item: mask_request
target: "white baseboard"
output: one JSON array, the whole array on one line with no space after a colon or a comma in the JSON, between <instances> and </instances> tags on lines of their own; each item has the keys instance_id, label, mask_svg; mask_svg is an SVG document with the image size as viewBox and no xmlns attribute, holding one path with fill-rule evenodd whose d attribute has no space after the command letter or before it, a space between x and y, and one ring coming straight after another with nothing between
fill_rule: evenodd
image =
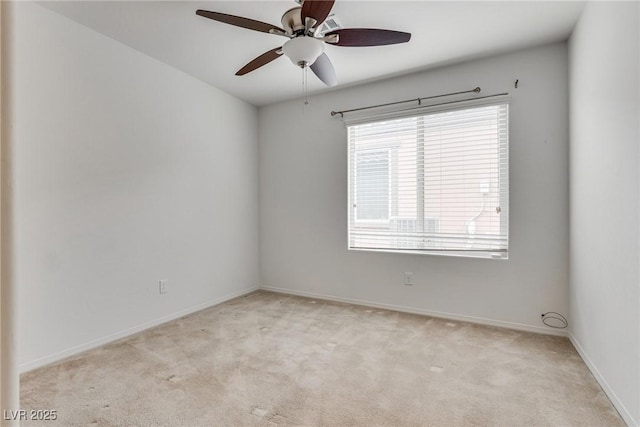
<instances>
[{"instance_id":1,"label":"white baseboard","mask_svg":"<svg viewBox=\"0 0 640 427\"><path fill-rule=\"evenodd\" d=\"M269 286L261 286L260 289L273 292L333 301L403 312L460 321L524 331L550 335L568 337L567 331L563 330L548 329L543 327L483 318L450 313L424 309L395 305L350 298L346 298L329 295Z\"/></svg>"},{"instance_id":2,"label":"white baseboard","mask_svg":"<svg viewBox=\"0 0 640 427\"><path fill-rule=\"evenodd\" d=\"M613 390L609 385L594 363L591 360L588 355L575 337L570 332L569 338L574 347L598 382L601 387L627 425L631 427L639 427L640 425L629 412Z\"/></svg>"},{"instance_id":3,"label":"white baseboard","mask_svg":"<svg viewBox=\"0 0 640 427\"><path fill-rule=\"evenodd\" d=\"M227 301L256 291L259 287L252 287L212 300L175 312L161 318L155 319L144 323L88 342L26 363L19 365L18 370L20 374L54 363L66 358L80 353L109 343L159 325L185 316L190 314L222 303Z\"/></svg>"}]
</instances>

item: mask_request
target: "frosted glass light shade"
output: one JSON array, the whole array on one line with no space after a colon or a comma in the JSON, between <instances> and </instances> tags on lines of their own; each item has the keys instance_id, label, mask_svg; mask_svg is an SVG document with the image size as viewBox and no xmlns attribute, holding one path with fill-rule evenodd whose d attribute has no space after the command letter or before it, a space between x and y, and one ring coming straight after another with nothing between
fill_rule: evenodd
<instances>
[{"instance_id":1,"label":"frosted glass light shade","mask_svg":"<svg viewBox=\"0 0 640 427\"><path fill-rule=\"evenodd\" d=\"M299 36L286 42L282 48L283 53L296 65L301 66L307 65L308 66L312 65L316 60L324 51L324 42L313 37Z\"/></svg>"}]
</instances>

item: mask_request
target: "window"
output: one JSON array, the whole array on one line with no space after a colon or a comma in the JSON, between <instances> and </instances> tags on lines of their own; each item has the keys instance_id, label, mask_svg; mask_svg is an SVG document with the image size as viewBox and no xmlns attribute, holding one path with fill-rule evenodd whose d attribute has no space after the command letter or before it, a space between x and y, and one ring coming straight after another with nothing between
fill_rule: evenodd
<instances>
[{"instance_id":1,"label":"window","mask_svg":"<svg viewBox=\"0 0 640 427\"><path fill-rule=\"evenodd\" d=\"M410 116L395 115L348 123L349 167L349 249L507 258L508 253L508 104L505 99L500 99L497 104L471 104L445 111L423 110Z\"/></svg>"}]
</instances>

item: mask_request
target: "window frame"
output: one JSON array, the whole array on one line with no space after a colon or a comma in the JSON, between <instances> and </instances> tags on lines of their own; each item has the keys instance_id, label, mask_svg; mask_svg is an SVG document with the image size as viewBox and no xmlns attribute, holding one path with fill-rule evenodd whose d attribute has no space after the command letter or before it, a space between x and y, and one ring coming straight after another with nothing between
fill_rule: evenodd
<instances>
[{"instance_id":1,"label":"window frame","mask_svg":"<svg viewBox=\"0 0 640 427\"><path fill-rule=\"evenodd\" d=\"M352 149L351 136L348 134L347 144L348 182L348 216L347 249L351 251L398 253L476 258L501 259L509 259L509 202L510 198L509 183L510 117L510 102L508 94L489 100L472 100L457 102L453 105L446 104L428 106L406 110L385 112L377 115L353 117L345 119L348 133L351 126L412 117L420 118L433 114L493 106L506 105L506 129L505 142L501 141L501 130L497 130L498 138L498 158L497 175L499 188L498 193L500 212L506 212L500 219L500 238L505 237L505 250L473 249L447 249L437 248L432 250L423 246L419 249L391 248L373 248L352 246L352 228L356 222L352 217L354 210L352 206L354 194L354 181L358 179L354 174L352 162ZM376 221L381 225L385 222L393 222L391 201L394 189L390 186L388 191L389 195L389 221ZM389 159L392 159L391 147L381 147L373 150L389 150ZM390 160L389 167L389 180L392 181L391 171L394 166ZM436 217L429 217L437 219L439 228L442 218ZM422 211L424 216L425 203L422 199ZM416 175L418 182L420 175L416 171ZM422 178L426 174L422 169ZM361 223L367 220L357 220ZM434 239L440 238L435 234Z\"/></svg>"}]
</instances>

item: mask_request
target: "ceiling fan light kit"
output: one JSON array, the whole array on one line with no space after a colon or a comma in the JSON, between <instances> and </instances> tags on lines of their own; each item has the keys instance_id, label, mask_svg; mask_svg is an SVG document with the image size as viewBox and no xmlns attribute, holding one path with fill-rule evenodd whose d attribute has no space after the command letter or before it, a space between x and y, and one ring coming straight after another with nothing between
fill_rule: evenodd
<instances>
[{"instance_id":1,"label":"ceiling fan light kit","mask_svg":"<svg viewBox=\"0 0 640 427\"><path fill-rule=\"evenodd\" d=\"M316 59L324 52L324 43L319 39L303 36L290 39L282 46L283 53L291 60L293 64L301 67L310 66L315 63Z\"/></svg>"},{"instance_id":2,"label":"ceiling fan light kit","mask_svg":"<svg viewBox=\"0 0 640 427\"><path fill-rule=\"evenodd\" d=\"M281 19L282 28L266 23L238 16L203 10L196 10L197 15L223 23L257 31L289 38L282 47L276 48L264 53L248 63L238 71L235 75L244 75L275 60L284 54L297 66L304 68L309 67L318 78L329 87L337 84L336 73L330 60L324 51L326 43L338 46L360 47L365 46L379 46L409 42L411 33L396 31L365 28L361 29L336 29L325 34L321 37L317 37L316 33L330 14L335 0L294 0L302 6L295 7L285 12Z\"/></svg>"}]
</instances>

